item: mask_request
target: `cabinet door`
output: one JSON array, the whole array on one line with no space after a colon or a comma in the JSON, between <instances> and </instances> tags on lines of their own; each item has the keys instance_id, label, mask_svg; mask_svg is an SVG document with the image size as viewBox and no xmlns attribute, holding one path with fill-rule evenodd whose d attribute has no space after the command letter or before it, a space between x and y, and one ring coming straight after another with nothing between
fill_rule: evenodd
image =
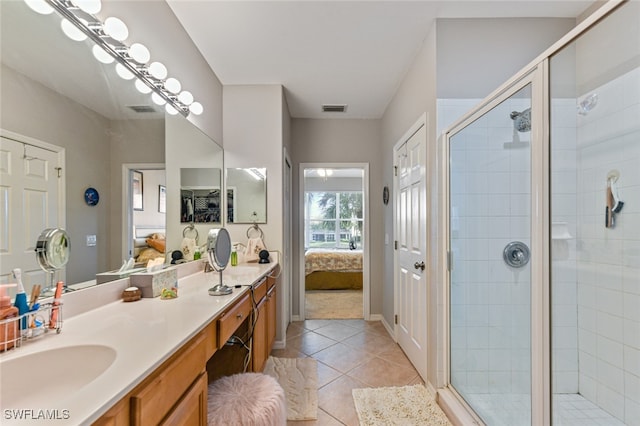
<instances>
[{"instance_id":1,"label":"cabinet door","mask_svg":"<svg viewBox=\"0 0 640 426\"><path fill-rule=\"evenodd\" d=\"M252 370L255 372L260 372L263 370L267 355L266 339L267 333L267 321L268 321L266 309L266 298L264 298L258 305L256 310L257 318L253 334L252 354L253 364Z\"/></svg>"},{"instance_id":2,"label":"cabinet door","mask_svg":"<svg viewBox=\"0 0 640 426\"><path fill-rule=\"evenodd\" d=\"M182 426L205 426L207 423L207 377L206 373L202 373L196 381L175 406L169 415L162 421L161 425Z\"/></svg>"},{"instance_id":3,"label":"cabinet door","mask_svg":"<svg viewBox=\"0 0 640 426\"><path fill-rule=\"evenodd\" d=\"M266 309L267 313L267 325L266 348L267 358L274 344L276 333L276 320L277 292L275 286L270 289L267 295L267 305Z\"/></svg>"}]
</instances>

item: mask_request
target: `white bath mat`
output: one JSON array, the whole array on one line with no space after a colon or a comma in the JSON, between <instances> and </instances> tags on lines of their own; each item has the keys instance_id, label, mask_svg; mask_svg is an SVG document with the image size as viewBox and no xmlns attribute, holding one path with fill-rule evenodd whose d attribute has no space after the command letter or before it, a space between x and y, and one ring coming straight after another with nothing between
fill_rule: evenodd
<instances>
[{"instance_id":1,"label":"white bath mat","mask_svg":"<svg viewBox=\"0 0 640 426\"><path fill-rule=\"evenodd\" d=\"M293 421L298 420L313 420L317 419L318 402L317 387L317 360L310 358L279 358L270 356L267 361L264 369L264 373L274 377L281 385L285 392L287 403L287 420Z\"/></svg>"},{"instance_id":2,"label":"white bath mat","mask_svg":"<svg viewBox=\"0 0 640 426\"><path fill-rule=\"evenodd\" d=\"M423 385L416 385L412 386L353 389L352 393L356 409L361 426L389 426L394 425L411 426L452 426L444 413L437 404Z\"/></svg>"}]
</instances>

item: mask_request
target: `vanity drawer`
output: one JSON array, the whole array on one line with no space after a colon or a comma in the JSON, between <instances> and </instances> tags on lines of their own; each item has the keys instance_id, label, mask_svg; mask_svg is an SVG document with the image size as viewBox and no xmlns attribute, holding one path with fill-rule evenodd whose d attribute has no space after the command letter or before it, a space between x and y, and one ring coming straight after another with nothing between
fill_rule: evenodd
<instances>
[{"instance_id":1,"label":"vanity drawer","mask_svg":"<svg viewBox=\"0 0 640 426\"><path fill-rule=\"evenodd\" d=\"M140 391L136 392L131 398L132 417L131 425L147 425L158 424L172 408L176 402L180 400L199 375L204 372L206 361L205 355L206 351L205 335L203 332L178 356L164 364L158 369L159 373L151 378Z\"/></svg>"},{"instance_id":2,"label":"vanity drawer","mask_svg":"<svg viewBox=\"0 0 640 426\"><path fill-rule=\"evenodd\" d=\"M263 277L259 282L254 285L254 289L253 291L254 295L254 299L257 304L263 299L267 292L267 278Z\"/></svg>"},{"instance_id":3,"label":"vanity drawer","mask_svg":"<svg viewBox=\"0 0 640 426\"><path fill-rule=\"evenodd\" d=\"M238 327L249 317L251 310L250 294L247 294L229 310L221 315L218 321L218 348L222 348Z\"/></svg>"}]
</instances>

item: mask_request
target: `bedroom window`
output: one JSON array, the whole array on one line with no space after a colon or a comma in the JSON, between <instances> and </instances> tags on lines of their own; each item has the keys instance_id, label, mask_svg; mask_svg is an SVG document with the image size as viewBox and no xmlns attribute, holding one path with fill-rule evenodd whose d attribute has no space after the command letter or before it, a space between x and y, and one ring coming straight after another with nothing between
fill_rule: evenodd
<instances>
[{"instance_id":1,"label":"bedroom window","mask_svg":"<svg viewBox=\"0 0 640 426\"><path fill-rule=\"evenodd\" d=\"M363 214L363 191L310 191L305 193L305 244L307 248L327 248L358 249L362 247Z\"/></svg>"}]
</instances>

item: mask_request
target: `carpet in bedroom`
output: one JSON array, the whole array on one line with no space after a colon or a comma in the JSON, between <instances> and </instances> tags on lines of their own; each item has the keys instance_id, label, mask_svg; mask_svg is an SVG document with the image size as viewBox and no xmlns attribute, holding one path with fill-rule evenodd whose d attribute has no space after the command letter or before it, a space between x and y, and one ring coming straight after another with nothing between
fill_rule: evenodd
<instances>
[{"instance_id":1,"label":"carpet in bedroom","mask_svg":"<svg viewBox=\"0 0 640 426\"><path fill-rule=\"evenodd\" d=\"M350 319L363 318L363 294L362 290L315 290L305 292L305 303L306 319Z\"/></svg>"}]
</instances>

